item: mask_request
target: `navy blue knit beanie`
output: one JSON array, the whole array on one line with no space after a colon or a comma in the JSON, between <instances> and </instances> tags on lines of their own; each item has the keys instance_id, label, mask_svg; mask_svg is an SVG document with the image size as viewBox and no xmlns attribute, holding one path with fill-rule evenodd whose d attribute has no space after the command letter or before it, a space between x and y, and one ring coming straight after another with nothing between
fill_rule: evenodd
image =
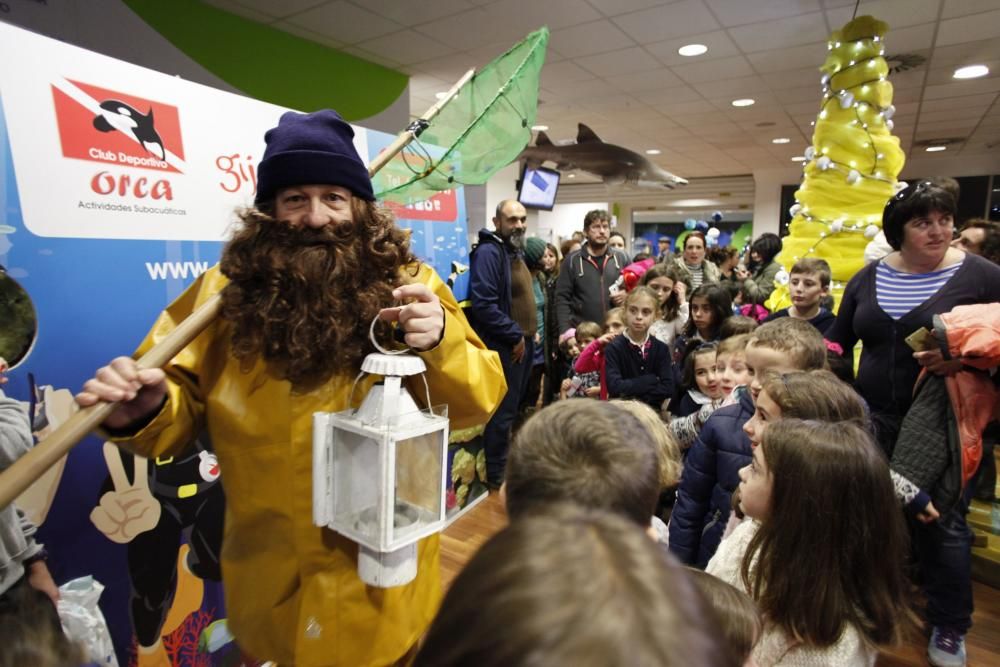
<instances>
[{"instance_id":1,"label":"navy blue knit beanie","mask_svg":"<svg viewBox=\"0 0 1000 667\"><path fill-rule=\"evenodd\" d=\"M336 111L327 109L308 114L287 112L282 115L277 126L267 131L265 138L266 147L263 158L258 166L256 204L272 199L279 189L290 186L316 184L337 185L347 188L357 197L371 201L375 199L368 171L353 145L354 130Z\"/></svg>"}]
</instances>

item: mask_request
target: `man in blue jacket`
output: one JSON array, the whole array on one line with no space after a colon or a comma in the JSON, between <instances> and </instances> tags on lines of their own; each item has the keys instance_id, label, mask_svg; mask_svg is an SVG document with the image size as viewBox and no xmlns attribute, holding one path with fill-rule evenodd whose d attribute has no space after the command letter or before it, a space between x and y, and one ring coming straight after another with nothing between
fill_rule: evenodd
<instances>
[{"instance_id":1,"label":"man in blue jacket","mask_svg":"<svg viewBox=\"0 0 1000 667\"><path fill-rule=\"evenodd\" d=\"M487 477L490 485L498 487L503 479L511 430L531 369L535 311L530 274L523 259L526 210L518 201L504 199L497 207L493 223L496 231L479 230L479 242L471 254L468 317L473 327L488 348L499 353L507 385L507 392L499 407L485 427L484 441L487 463Z\"/></svg>"}]
</instances>

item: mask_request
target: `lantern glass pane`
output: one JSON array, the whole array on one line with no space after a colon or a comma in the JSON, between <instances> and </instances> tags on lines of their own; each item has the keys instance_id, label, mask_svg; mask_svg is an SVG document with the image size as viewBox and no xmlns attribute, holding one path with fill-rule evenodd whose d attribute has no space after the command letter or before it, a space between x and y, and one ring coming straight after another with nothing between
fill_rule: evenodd
<instances>
[{"instance_id":1,"label":"lantern glass pane","mask_svg":"<svg viewBox=\"0 0 1000 667\"><path fill-rule=\"evenodd\" d=\"M334 523L351 529L368 539L377 542L380 534L378 520L378 503L381 492L380 486L382 478L379 462L380 441L334 426L332 430L333 454L333 488L335 496L334 513Z\"/></svg>"},{"instance_id":2,"label":"lantern glass pane","mask_svg":"<svg viewBox=\"0 0 1000 667\"><path fill-rule=\"evenodd\" d=\"M438 430L430 433L398 441L396 447L396 490L394 508L394 522L393 541L406 539L407 535L440 520L443 504L442 472L446 450L444 446L445 431Z\"/></svg>"}]
</instances>

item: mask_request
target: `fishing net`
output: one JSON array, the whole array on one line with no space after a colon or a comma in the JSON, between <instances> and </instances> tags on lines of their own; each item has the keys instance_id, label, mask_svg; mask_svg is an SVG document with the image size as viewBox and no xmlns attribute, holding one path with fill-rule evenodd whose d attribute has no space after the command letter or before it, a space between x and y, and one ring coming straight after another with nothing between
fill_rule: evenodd
<instances>
[{"instance_id":1,"label":"fishing net","mask_svg":"<svg viewBox=\"0 0 1000 667\"><path fill-rule=\"evenodd\" d=\"M519 43L477 72L439 112L432 122L417 121L411 127L419 137L372 178L377 199L404 204L425 200L437 192L464 185L483 185L494 173L514 160L529 141L537 110L539 79L549 35L548 29L543 27L529 35Z\"/></svg>"}]
</instances>

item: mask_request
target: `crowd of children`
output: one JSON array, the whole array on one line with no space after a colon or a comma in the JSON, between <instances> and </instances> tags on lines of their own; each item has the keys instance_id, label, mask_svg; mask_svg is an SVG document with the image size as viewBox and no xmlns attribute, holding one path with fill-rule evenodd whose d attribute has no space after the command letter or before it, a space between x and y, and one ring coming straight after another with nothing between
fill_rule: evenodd
<instances>
[{"instance_id":1,"label":"crowd of children","mask_svg":"<svg viewBox=\"0 0 1000 667\"><path fill-rule=\"evenodd\" d=\"M825 305L831 273L823 260L807 259L794 265L789 283L793 306L759 318L737 315L727 289L706 282L689 293L689 282L670 265L654 265L598 330L596 323L582 323L563 345L572 359L563 394L612 400L561 400L528 418L514 438L501 497L512 523L479 552L453 585L415 664L461 664L839 665L872 667L881 648L896 644L917 627L916 605L906 566L910 541L887 459L875 441L867 405L849 383L851 363L823 335L834 317ZM484 629L477 641L455 641L472 620Z\"/></svg>"}]
</instances>

